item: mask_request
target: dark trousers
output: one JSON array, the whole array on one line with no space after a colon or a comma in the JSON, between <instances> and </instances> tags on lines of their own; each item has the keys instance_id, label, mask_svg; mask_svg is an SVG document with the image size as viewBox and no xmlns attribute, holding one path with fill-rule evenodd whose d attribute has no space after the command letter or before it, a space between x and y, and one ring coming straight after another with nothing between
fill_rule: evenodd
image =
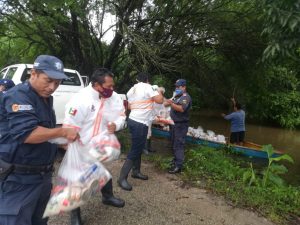
<instances>
[{"instance_id":1,"label":"dark trousers","mask_svg":"<svg viewBox=\"0 0 300 225\"><path fill-rule=\"evenodd\" d=\"M181 123L174 123L176 124L170 127L172 147L173 151L175 165L179 168L182 168L183 163L184 159L184 152L185 140L188 130L188 124L187 122Z\"/></svg>"},{"instance_id":2,"label":"dark trousers","mask_svg":"<svg viewBox=\"0 0 300 225\"><path fill-rule=\"evenodd\" d=\"M145 125L145 124L137 122L133 120L129 119L128 122L129 132L130 130L131 136L131 148L127 156L127 159L134 161L140 158L143 150L145 146L146 141L148 132L148 126Z\"/></svg>"},{"instance_id":3,"label":"dark trousers","mask_svg":"<svg viewBox=\"0 0 300 225\"><path fill-rule=\"evenodd\" d=\"M22 184L12 181L0 181L0 225L46 225L48 219L42 219L43 214L48 201L50 196L52 186L51 181L51 177L47 177L44 181L40 183L30 184Z\"/></svg>"}]
</instances>

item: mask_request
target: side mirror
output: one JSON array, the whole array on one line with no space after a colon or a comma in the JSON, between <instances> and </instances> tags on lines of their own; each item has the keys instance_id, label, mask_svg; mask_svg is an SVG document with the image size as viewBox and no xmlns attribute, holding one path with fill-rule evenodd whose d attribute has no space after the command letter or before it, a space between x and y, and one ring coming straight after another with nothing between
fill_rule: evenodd
<instances>
[{"instance_id":1,"label":"side mirror","mask_svg":"<svg viewBox=\"0 0 300 225\"><path fill-rule=\"evenodd\" d=\"M81 76L82 79L85 87L88 86L89 82L89 77L87 76Z\"/></svg>"}]
</instances>

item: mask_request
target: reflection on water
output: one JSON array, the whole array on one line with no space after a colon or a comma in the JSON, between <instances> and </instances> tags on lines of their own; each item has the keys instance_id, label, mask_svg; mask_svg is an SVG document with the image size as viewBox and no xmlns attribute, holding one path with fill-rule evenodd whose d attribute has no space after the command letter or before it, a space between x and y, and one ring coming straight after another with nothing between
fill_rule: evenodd
<instances>
[{"instance_id":1,"label":"reflection on water","mask_svg":"<svg viewBox=\"0 0 300 225\"><path fill-rule=\"evenodd\" d=\"M246 121L246 135L245 140L253 142L259 144L270 144L276 149L281 150L290 155L294 160L294 164L287 163L286 166L288 167L289 171L286 178L289 182L294 183L300 184L300 131L291 130L279 128L258 125L256 124L248 124ZM205 131L210 130L214 131L217 134L224 134L227 138L230 134L230 122L223 119L220 114L223 112L202 112L200 113L192 113L191 118L190 126L195 127L201 126Z\"/></svg>"}]
</instances>

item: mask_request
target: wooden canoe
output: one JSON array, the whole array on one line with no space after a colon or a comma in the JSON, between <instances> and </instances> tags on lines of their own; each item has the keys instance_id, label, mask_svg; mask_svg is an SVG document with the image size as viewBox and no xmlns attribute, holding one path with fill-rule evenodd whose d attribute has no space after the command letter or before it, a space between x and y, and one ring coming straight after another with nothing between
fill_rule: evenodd
<instances>
[{"instance_id":1,"label":"wooden canoe","mask_svg":"<svg viewBox=\"0 0 300 225\"><path fill-rule=\"evenodd\" d=\"M234 153L235 152L241 154L245 156L259 158L268 158L266 151L262 151L262 147L261 145L250 142L245 142L243 146L217 142L216 141L206 140L204 139L188 136L187 135L186 140L187 143L203 145L208 146L214 148L221 148L230 147ZM152 135L158 137L170 138L170 134L169 131L167 131L154 127L152 127ZM275 152L272 157L277 157L283 154L285 154L281 151L275 150Z\"/></svg>"}]
</instances>

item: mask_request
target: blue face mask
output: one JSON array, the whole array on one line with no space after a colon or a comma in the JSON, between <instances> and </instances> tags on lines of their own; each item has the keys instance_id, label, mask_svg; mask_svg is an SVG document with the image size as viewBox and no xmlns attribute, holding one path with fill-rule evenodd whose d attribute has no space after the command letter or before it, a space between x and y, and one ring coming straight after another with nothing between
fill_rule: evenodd
<instances>
[{"instance_id":1,"label":"blue face mask","mask_svg":"<svg viewBox=\"0 0 300 225\"><path fill-rule=\"evenodd\" d=\"M175 96L179 96L183 94L183 91L181 89L177 88L175 90Z\"/></svg>"}]
</instances>

